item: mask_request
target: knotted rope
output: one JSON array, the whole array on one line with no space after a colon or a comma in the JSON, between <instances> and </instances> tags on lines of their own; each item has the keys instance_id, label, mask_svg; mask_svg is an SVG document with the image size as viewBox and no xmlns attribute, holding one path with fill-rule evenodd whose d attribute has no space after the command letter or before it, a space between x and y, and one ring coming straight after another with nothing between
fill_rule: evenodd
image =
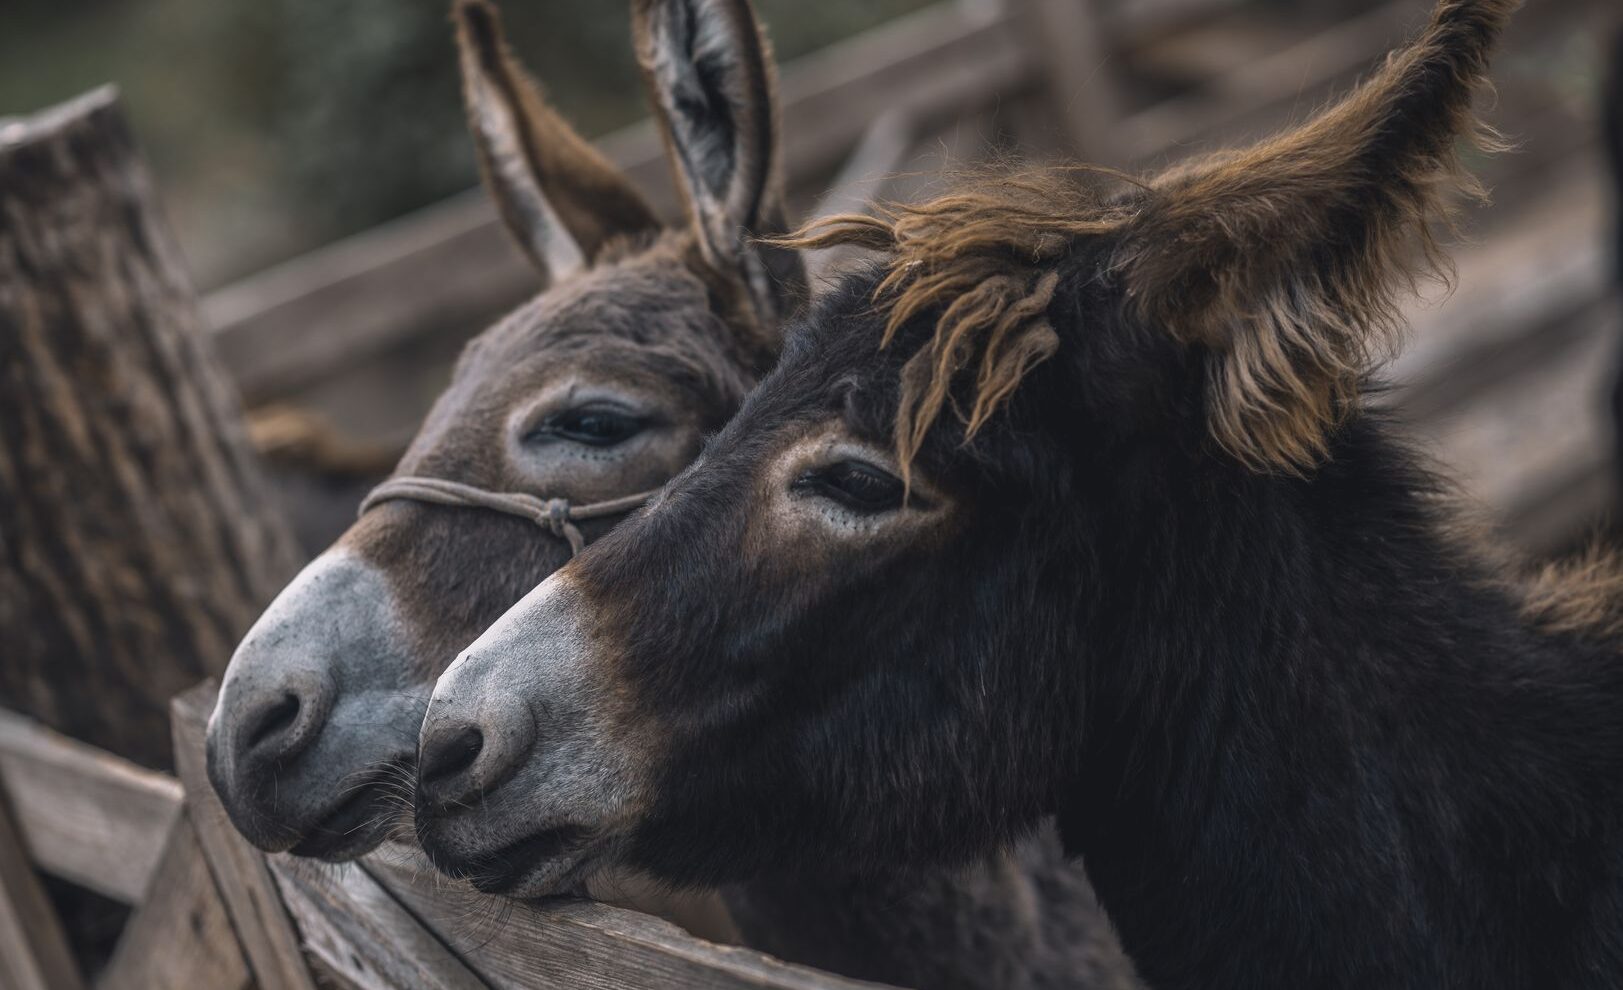
<instances>
[{"instance_id":1,"label":"knotted rope","mask_svg":"<svg viewBox=\"0 0 1623 990\"><path fill-rule=\"evenodd\" d=\"M357 516L363 515L378 504L393 500L408 500L449 506L483 508L525 518L569 542L572 556L584 549L585 541L575 523L592 519L629 512L641 506L656 493L652 490L611 500L574 506L568 499L556 498L548 499L517 492L495 492L446 479L422 476L406 476L387 480L373 489L361 503Z\"/></svg>"}]
</instances>

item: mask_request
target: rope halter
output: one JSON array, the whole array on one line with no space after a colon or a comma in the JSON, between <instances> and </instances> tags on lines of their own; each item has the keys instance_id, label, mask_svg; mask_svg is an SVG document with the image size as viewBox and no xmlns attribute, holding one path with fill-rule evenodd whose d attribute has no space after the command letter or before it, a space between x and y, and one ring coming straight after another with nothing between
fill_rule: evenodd
<instances>
[{"instance_id":1,"label":"rope halter","mask_svg":"<svg viewBox=\"0 0 1623 990\"><path fill-rule=\"evenodd\" d=\"M543 498L520 492L495 492L451 480L424 476L404 476L387 480L373 489L360 504L357 519L384 501L405 500L459 507L477 507L522 517L547 530L556 537L567 540L573 557L584 549L585 541L576 523L632 511L646 503L658 490L653 490L600 502L577 505L563 498Z\"/></svg>"}]
</instances>

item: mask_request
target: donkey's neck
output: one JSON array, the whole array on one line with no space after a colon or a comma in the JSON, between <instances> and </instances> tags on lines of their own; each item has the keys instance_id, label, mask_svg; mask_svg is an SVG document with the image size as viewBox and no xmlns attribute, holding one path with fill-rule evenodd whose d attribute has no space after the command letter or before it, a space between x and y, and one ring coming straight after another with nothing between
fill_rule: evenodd
<instances>
[{"instance_id":1,"label":"donkey's neck","mask_svg":"<svg viewBox=\"0 0 1623 990\"><path fill-rule=\"evenodd\" d=\"M1079 865L1066 860L1057 833L1048 827L983 861L960 868L930 868L857 875L834 871L764 875L722 891L747 944L789 961L811 965L848 976L901 986L955 990L1045 990L1057 987L1127 990L1138 985Z\"/></svg>"},{"instance_id":2,"label":"donkey's neck","mask_svg":"<svg viewBox=\"0 0 1623 990\"><path fill-rule=\"evenodd\" d=\"M1350 428L1331 464L1310 482L1189 474L1160 480L1176 502L1142 509L1155 522L1113 548L1106 573L1123 575L1099 614L1115 656L1094 658L1082 774L1062 818L1068 848L1081 852L1128 949L1152 986L1414 986L1581 985L1574 959L1620 948L1618 784L1623 778L1623 661L1612 650L1537 631L1519 616L1512 596L1441 535L1422 475L1367 422Z\"/></svg>"}]
</instances>

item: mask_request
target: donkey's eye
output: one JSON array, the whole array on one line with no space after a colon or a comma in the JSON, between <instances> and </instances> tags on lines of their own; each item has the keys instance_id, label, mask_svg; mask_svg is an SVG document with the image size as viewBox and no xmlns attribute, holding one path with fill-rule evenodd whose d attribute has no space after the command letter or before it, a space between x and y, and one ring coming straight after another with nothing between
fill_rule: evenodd
<instances>
[{"instance_id":1,"label":"donkey's eye","mask_svg":"<svg viewBox=\"0 0 1623 990\"><path fill-rule=\"evenodd\" d=\"M869 513L875 513L895 509L901 505L904 492L902 482L887 472L866 463L848 460L810 470L801 475L794 483L793 488L798 491L808 492L830 498L854 510Z\"/></svg>"},{"instance_id":2,"label":"donkey's eye","mask_svg":"<svg viewBox=\"0 0 1623 990\"><path fill-rule=\"evenodd\" d=\"M620 443L639 433L645 425L640 418L615 409L586 407L564 411L548 417L525 438L531 441L561 439L594 446L605 447Z\"/></svg>"}]
</instances>

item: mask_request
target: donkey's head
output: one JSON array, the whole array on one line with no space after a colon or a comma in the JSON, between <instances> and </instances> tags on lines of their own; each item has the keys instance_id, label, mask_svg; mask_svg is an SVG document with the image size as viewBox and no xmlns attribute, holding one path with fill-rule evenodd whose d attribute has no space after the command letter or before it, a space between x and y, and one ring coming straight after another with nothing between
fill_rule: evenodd
<instances>
[{"instance_id":1,"label":"donkey's head","mask_svg":"<svg viewBox=\"0 0 1623 990\"><path fill-rule=\"evenodd\" d=\"M417 830L441 860L511 892L542 893L609 859L622 858L675 882L713 882L767 867L863 866L967 857L1057 811L1090 768L1082 725L1099 734L1124 718L1132 683L1176 667L1179 657L1131 655L1134 626L1198 615L1168 593L1158 549L1172 542L1233 539L1176 508L1258 492L1298 499L1353 429L1364 373L1395 337L1397 296L1426 265L1407 250L1443 212L1458 139L1474 130L1470 99L1513 0L1443 0L1424 36L1343 103L1302 128L1258 147L1179 168L1112 200L1080 192L1062 176L987 179L974 189L878 219L839 219L803 235L801 244L856 243L888 253L886 263L849 279L791 332L783 359L701 457L642 513L551 577L486 631L441 677L423 725ZM503 740L462 765L480 790L445 791L428 775L458 761L457 739Z\"/></svg>"},{"instance_id":2,"label":"donkey's head","mask_svg":"<svg viewBox=\"0 0 1623 990\"><path fill-rule=\"evenodd\" d=\"M754 246L748 235L783 231L775 165L776 123L770 56L746 0L644 0L635 8L638 48L687 210L688 224L663 230L637 191L548 107L505 46L496 10L483 0L462 0L455 17L469 118L487 185L508 228L543 277L544 291L471 342L396 474L452 481L489 491L596 504L660 486L696 455L703 436L721 426L776 356L778 317L797 304L805 284L793 251ZM457 651L570 556L570 545L531 520L490 510L393 499L372 506L342 538L295 579L244 638L227 672L207 740L211 778L238 828L263 848L339 859L367 850L384 836L389 787L409 777L422 713L436 677ZM617 520L582 522L578 532L591 539Z\"/></svg>"}]
</instances>

